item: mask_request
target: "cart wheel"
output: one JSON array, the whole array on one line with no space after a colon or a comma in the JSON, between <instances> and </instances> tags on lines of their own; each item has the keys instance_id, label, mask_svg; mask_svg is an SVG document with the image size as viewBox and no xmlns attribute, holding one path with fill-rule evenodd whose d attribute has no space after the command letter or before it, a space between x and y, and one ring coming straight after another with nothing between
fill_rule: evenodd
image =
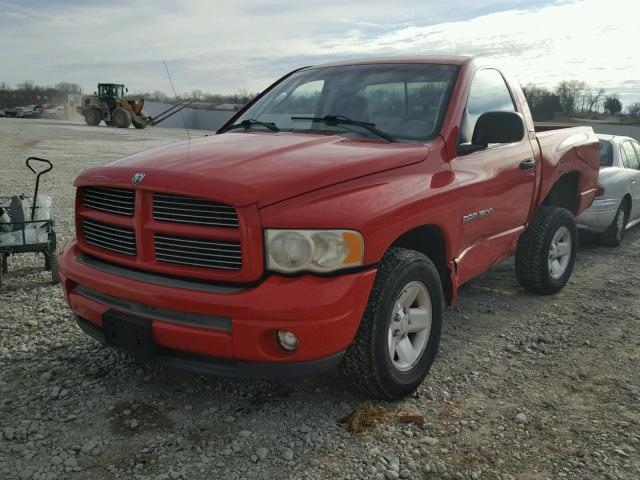
<instances>
[{"instance_id":1,"label":"cart wheel","mask_svg":"<svg viewBox=\"0 0 640 480\"><path fill-rule=\"evenodd\" d=\"M58 266L57 256L55 251L50 251L49 256L49 264L51 273L51 277L52 285L55 285L59 283Z\"/></svg>"},{"instance_id":2,"label":"cart wheel","mask_svg":"<svg viewBox=\"0 0 640 480\"><path fill-rule=\"evenodd\" d=\"M3 286L4 282L4 275L9 272L8 271L8 254L0 254L0 288Z\"/></svg>"}]
</instances>

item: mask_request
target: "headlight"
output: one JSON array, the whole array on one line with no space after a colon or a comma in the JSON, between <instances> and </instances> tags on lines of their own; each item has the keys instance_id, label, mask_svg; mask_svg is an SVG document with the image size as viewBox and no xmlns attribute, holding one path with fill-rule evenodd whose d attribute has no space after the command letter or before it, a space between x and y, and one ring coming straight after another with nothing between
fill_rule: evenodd
<instances>
[{"instance_id":1,"label":"headlight","mask_svg":"<svg viewBox=\"0 0 640 480\"><path fill-rule=\"evenodd\" d=\"M265 237L268 269L287 273L303 271L328 272L340 269L362 265L364 256L364 241L359 232L348 230L265 230Z\"/></svg>"}]
</instances>

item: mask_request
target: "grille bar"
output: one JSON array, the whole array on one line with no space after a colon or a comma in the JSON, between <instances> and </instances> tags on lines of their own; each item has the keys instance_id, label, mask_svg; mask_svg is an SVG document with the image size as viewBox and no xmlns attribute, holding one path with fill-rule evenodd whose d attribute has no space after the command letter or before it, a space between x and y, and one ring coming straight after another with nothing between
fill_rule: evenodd
<instances>
[{"instance_id":1,"label":"grille bar","mask_svg":"<svg viewBox=\"0 0 640 480\"><path fill-rule=\"evenodd\" d=\"M135 233L129 229L106 224L93 220L83 219L82 223L83 227L83 231L86 242L92 245L126 255L133 256L137 255Z\"/></svg>"},{"instance_id":2,"label":"grille bar","mask_svg":"<svg viewBox=\"0 0 640 480\"><path fill-rule=\"evenodd\" d=\"M129 216L133 216L135 200L135 191L126 189L101 187L85 187L82 192L82 201L84 207L113 214Z\"/></svg>"},{"instance_id":3,"label":"grille bar","mask_svg":"<svg viewBox=\"0 0 640 480\"><path fill-rule=\"evenodd\" d=\"M215 268L231 270L239 270L242 266L242 254L240 242L234 242L186 238L169 235L156 234L154 240L156 260L164 262L210 268Z\"/></svg>"},{"instance_id":4,"label":"grille bar","mask_svg":"<svg viewBox=\"0 0 640 480\"><path fill-rule=\"evenodd\" d=\"M192 197L155 193L153 197L153 218L159 221L236 228L239 226L237 213L234 207L216 202Z\"/></svg>"}]
</instances>

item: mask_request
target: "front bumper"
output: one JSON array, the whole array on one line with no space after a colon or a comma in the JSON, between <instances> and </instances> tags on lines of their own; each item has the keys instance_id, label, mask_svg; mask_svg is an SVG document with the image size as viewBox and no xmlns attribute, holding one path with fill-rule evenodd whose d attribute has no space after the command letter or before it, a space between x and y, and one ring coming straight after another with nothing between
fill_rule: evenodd
<instances>
[{"instance_id":1,"label":"front bumper","mask_svg":"<svg viewBox=\"0 0 640 480\"><path fill-rule=\"evenodd\" d=\"M597 198L588 209L581 213L576 219L579 228L595 232L603 232L610 226L614 219L621 201L619 198L607 198L601 199Z\"/></svg>"},{"instance_id":2,"label":"front bumper","mask_svg":"<svg viewBox=\"0 0 640 480\"><path fill-rule=\"evenodd\" d=\"M256 286L241 288L216 286L209 283L176 279L122 268L83 256L74 240L64 248L59 257L59 271L66 299L86 332L104 342L102 315L109 311L115 311L151 320L153 340L158 348L158 359L169 365L222 375L262 377L285 377L312 373L335 366L352 341L360 323L376 273L376 269L330 277L307 275L296 277L270 276ZM295 333L301 344L296 352L286 352L277 344L276 331L283 328Z\"/></svg>"}]
</instances>

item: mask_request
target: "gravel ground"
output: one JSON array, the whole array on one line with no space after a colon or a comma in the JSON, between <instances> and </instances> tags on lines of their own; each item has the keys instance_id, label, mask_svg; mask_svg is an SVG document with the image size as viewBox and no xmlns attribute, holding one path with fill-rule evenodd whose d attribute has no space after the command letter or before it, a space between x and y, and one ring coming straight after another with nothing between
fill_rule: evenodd
<instances>
[{"instance_id":1,"label":"gravel ground","mask_svg":"<svg viewBox=\"0 0 640 480\"><path fill-rule=\"evenodd\" d=\"M249 478L318 479L333 478L410 479L640 479L640 322L640 228L630 232L619 250L600 247L583 238L573 278L560 294L545 298L524 293L517 283L511 259L463 287L457 307L447 309L440 353L430 374L416 396L397 403L378 403L381 418L364 434L351 433L339 422L367 400L351 392L335 373L296 381L256 381L210 378L167 369L104 348L79 331L58 287L50 286L40 258L27 254L12 258L6 287L0 292L0 479L234 479ZM28 154L49 157L57 167L43 182L42 189L53 196L61 244L73 235L73 178L83 169L149 147L183 139L184 131L156 128L140 131L89 127L59 122L0 119L0 195L32 191L32 177L22 164ZM424 416L424 425L399 422L400 410Z\"/></svg>"}]
</instances>

